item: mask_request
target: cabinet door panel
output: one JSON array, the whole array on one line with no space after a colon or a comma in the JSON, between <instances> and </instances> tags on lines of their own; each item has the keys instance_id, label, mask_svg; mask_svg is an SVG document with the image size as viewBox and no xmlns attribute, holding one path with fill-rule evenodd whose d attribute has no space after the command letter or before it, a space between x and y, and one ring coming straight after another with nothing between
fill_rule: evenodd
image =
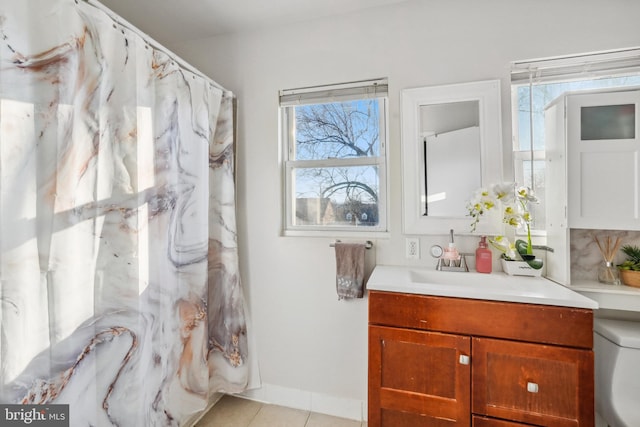
<instances>
[{"instance_id":1,"label":"cabinet door panel","mask_svg":"<svg viewBox=\"0 0 640 427\"><path fill-rule=\"evenodd\" d=\"M640 136L637 131L640 117L640 90L626 90L595 93L575 94L567 96L567 118L569 227L577 228L639 230L640 226Z\"/></svg>"},{"instance_id":2,"label":"cabinet door panel","mask_svg":"<svg viewBox=\"0 0 640 427\"><path fill-rule=\"evenodd\" d=\"M461 363L460 356L470 356L470 337L422 331L416 331L387 327L369 326L369 419L368 423L370 427L382 426L386 427L411 425L440 426L470 426L470 365Z\"/></svg>"},{"instance_id":3,"label":"cabinet door panel","mask_svg":"<svg viewBox=\"0 0 640 427\"><path fill-rule=\"evenodd\" d=\"M593 379L593 351L489 339L473 338L473 413L514 420L538 425L559 427L570 426L592 426L594 418L593 407L594 392Z\"/></svg>"}]
</instances>

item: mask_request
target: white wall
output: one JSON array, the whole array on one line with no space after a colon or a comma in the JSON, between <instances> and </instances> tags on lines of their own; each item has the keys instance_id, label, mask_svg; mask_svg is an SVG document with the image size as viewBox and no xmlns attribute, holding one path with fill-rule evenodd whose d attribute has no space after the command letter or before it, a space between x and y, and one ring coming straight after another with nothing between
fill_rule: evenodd
<instances>
[{"instance_id":1,"label":"white wall","mask_svg":"<svg viewBox=\"0 0 640 427\"><path fill-rule=\"evenodd\" d=\"M329 246L330 238L281 237L281 174L279 166L278 118L278 90L388 76L390 93L390 128L391 230L389 239L375 239L375 254L378 264L410 264L405 258L401 219L401 170L399 93L402 88L502 78L503 138L506 149L505 164L510 163L510 96L508 78L510 61L636 46L640 46L640 2L633 0L417 0L326 20L316 20L284 27L169 46L176 53L238 95L238 223L243 278L250 300L262 381L281 390L300 389L318 396L345 399L350 402L366 402L367 368L367 299L347 302L336 300L334 276L334 252ZM445 229L442 236L421 238L422 258L418 264L433 264L426 250L433 243L446 243ZM478 239L460 239L463 250L474 250Z\"/></svg>"}]
</instances>

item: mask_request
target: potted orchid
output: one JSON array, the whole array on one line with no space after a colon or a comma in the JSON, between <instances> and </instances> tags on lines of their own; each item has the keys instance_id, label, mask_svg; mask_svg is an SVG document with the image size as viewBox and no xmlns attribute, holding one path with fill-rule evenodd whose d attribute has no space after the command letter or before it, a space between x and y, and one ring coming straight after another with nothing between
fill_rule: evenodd
<instances>
[{"instance_id":1,"label":"potted orchid","mask_svg":"<svg viewBox=\"0 0 640 427\"><path fill-rule=\"evenodd\" d=\"M518 254L522 260L526 261L530 268L534 270L540 270L543 262L535 257L531 240L531 230L532 216L529 210L529 204L539 202L530 188L525 186L518 186L512 182L493 185L490 189L482 188L476 191L473 198L468 205L468 211L473 220L471 224L471 232L475 231L480 218L487 212L498 207L502 209L504 223L515 228L525 227L527 232L527 240L516 240L513 244L506 236L497 236L489 239L490 245L502 252L501 258L506 261L516 261Z\"/></svg>"}]
</instances>

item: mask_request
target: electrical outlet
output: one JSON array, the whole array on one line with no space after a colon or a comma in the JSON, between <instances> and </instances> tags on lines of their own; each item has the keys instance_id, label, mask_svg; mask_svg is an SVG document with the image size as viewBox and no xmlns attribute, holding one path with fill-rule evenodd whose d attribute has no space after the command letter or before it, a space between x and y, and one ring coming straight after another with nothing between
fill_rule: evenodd
<instances>
[{"instance_id":1,"label":"electrical outlet","mask_svg":"<svg viewBox=\"0 0 640 427\"><path fill-rule=\"evenodd\" d=\"M420 247L419 238L415 237L406 237L406 258L411 259L420 259Z\"/></svg>"}]
</instances>

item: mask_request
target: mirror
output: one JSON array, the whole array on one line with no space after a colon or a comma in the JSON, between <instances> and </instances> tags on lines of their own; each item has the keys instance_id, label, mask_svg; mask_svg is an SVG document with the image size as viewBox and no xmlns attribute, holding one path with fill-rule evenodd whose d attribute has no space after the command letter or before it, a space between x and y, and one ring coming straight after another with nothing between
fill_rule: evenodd
<instances>
[{"instance_id":1,"label":"mirror","mask_svg":"<svg viewBox=\"0 0 640 427\"><path fill-rule=\"evenodd\" d=\"M470 196L481 184L479 117L479 100L426 105L420 107L420 124L424 156L422 174L425 198L421 198L423 215L449 217L464 216L466 203ZM457 178L452 181L451 176ZM455 156L455 161L450 160Z\"/></svg>"},{"instance_id":2,"label":"mirror","mask_svg":"<svg viewBox=\"0 0 640 427\"><path fill-rule=\"evenodd\" d=\"M500 80L478 82L407 89L402 91L403 198L404 218L404 230L406 234L446 234L452 227L459 235L470 232L471 219L467 215L466 205L476 189L502 181L502 154L500 112ZM500 222L488 216L478 225L477 234L499 234Z\"/></svg>"}]
</instances>

